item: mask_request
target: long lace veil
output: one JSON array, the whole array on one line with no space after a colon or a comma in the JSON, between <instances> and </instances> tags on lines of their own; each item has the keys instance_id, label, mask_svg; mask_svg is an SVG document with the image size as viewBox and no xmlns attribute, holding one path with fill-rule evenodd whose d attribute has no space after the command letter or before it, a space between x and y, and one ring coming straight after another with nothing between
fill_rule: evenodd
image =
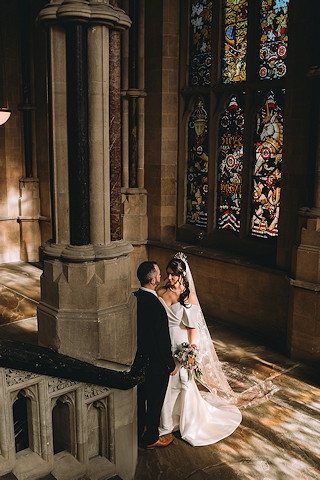
<instances>
[{"instance_id":1,"label":"long lace veil","mask_svg":"<svg viewBox=\"0 0 320 480\"><path fill-rule=\"evenodd\" d=\"M260 381L256 378L254 383L242 392L235 392L231 387L223 370L222 365L216 353L214 345L203 314L201 307L198 317L198 344L200 355L200 367L202 371L201 379L199 379L200 383L211 393L239 405L247 405L271 392L276 387L269 381L266 382ZM178 252L174 257L182 260L186 266L186 277L189 283L190 290L196 293L196 289L186 255L182 252Z\"/></svg>"}]
</instances>

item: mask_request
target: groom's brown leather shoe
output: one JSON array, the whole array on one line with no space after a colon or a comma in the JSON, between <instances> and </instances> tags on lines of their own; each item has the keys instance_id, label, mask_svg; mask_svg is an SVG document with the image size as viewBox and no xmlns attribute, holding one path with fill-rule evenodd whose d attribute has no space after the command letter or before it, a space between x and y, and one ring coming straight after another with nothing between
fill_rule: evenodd
<instances>
[{"instance_id":1,"label":"groom's brown leather shoe","mask_svg":"<svg viewBox=\"0 0 320 480\"><path fill-rule=\"evenodd\" d=\"M171 436L160 436L158 440L155 442L151 444L145 446L146 449L152 449L160 447L165 447L169 445L173 442L173 437Z\"/></svg>"}]
</instances>

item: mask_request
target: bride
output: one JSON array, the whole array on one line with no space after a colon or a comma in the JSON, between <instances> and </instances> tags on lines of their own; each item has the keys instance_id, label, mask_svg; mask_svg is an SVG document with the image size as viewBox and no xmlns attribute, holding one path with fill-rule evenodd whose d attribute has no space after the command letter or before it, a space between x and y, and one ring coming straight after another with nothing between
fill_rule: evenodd
<instances>
[{"instance_id":1,"label":"bride","mask_svg":"<svg viewBox=\"0 0 320 480\"><path fill-rule=\"evenodd\" d=\"M242 421L241 411L234 404L236 400L236 395L231 389L226 379L217 356L198 301L188 263L183 253L178 253L168 264L166 269L168 281L166 285L157 291L159 297L166 309L168 317L170 334L173 352L185 342L191 345L195 351L199 350L199 366L202 374L197 376L202 385L206 387L206 393L199 391L194 376L190 376L186 368L180 366L179 372L170 378L162 410L159 432L164 435L180 429L181 438L194 446L201 446L215 443L233 433Z\"/></svg>"}]
</instances>

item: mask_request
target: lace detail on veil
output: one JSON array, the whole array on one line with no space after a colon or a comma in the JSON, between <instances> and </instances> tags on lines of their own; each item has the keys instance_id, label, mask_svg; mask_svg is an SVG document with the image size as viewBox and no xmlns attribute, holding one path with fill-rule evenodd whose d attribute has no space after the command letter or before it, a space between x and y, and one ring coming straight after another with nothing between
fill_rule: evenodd
<instances>
[{"instance_id":1,"label":"lace detail on veil","mask_svg":"<svg viewBox=\"0 0 320 480\"><path fill-rule=\"evenodd\" d=\"M247 381L242 381L242 384L247 386L243 392L235 392L231 387L228 380L229 376L231 381L237 376L236 369L229 366L223 369L223 364L219 360L201 308L198 317L198 345L200 353L200 359L199 364L203 374L199 382L212 394L228 400L231 403L241 406L247 406L257 402L278 390L278 389L270 380L262 381L256 377ZM190 290L192 290L196 293L196 289L186 255L182 252L178 252L174 257L182 260L186 266L186 277L189 283Z\"/></svg>"}]
</instances>

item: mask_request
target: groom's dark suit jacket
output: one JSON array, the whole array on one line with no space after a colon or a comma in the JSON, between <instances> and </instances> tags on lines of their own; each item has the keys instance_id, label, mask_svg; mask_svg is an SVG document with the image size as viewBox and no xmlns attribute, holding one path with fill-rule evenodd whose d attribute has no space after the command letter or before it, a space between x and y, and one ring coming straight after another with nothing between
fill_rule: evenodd
<instances>
[{"instance_id":1,"label":"groom's dark suit jacket","mask_svg":"<svg viewBox=\"0 0 320 480\"><path fill-rule=\"evenodd\" d=\"M139 439L142 438L142 443L146 445L152 444L158 440L159 436L159 424L161 411L169 379L169 375L175 368L175 363L172 356L167 314L164 307L155 294L140 289L135 294L137 301L138 350L139 354L148 359L148 366L146 372L145 383L138 385L138 431Z\"/></svg>"},{"instance_id":2,"label":"groom's dark suit jacket","mask_svg":"<svg viewBox=\"0 0 320 480\"><path fill-rule=\"evenodd\" d=\"M152 370L159 370L168 375L174 370L175 366L171 350L171 342L169 332L167 315L164 307L161 303L157 296L153 294L140 289L135 294L137 301L137 316L138 338L138 350L141 354L149 359L149 363Z\"/></svg>"}]
</instances>

